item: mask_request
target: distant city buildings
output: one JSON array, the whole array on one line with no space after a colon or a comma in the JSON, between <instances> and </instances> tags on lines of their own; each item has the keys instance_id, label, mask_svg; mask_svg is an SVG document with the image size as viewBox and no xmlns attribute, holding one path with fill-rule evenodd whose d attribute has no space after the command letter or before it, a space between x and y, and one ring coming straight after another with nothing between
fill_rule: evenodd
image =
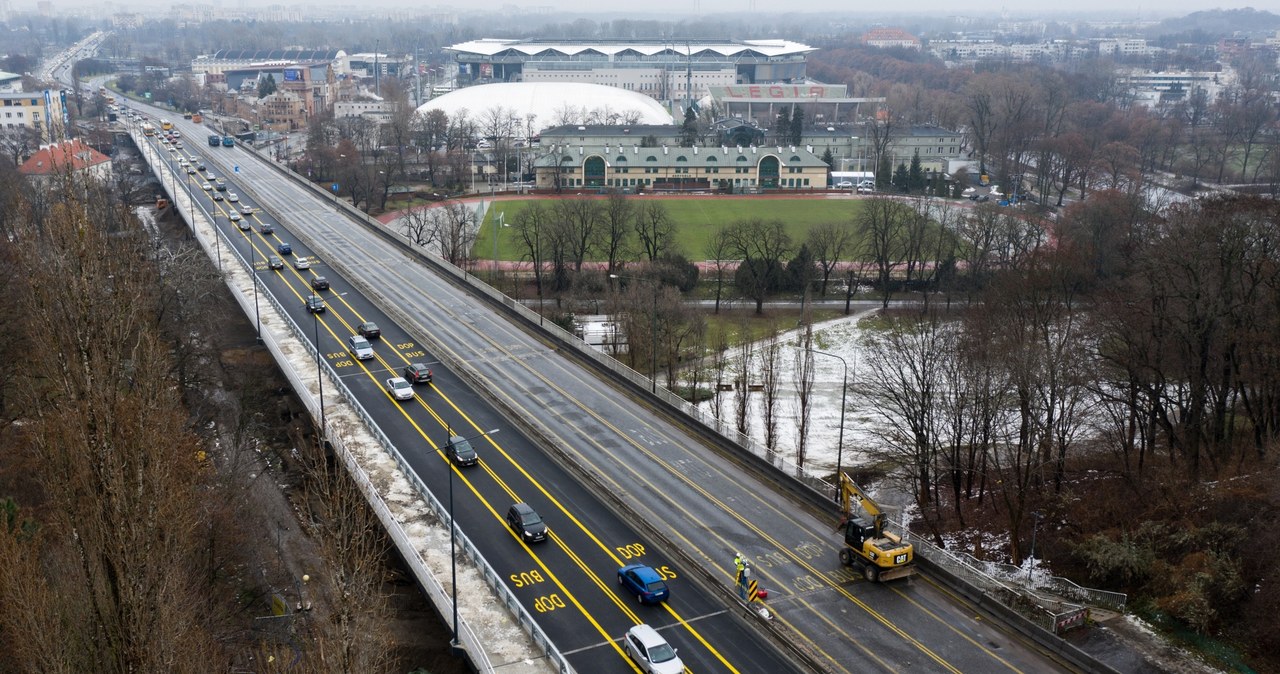
<instances>
[{"instance_id":1,"label":"distant city buildings","mask_svg":"<svg viewBox=\"0 0 1280 674\"><path fill-rule=\"evenodd\" d=\"M874 28L862 36L862 43L870 47L883 48L898 47L917 50L921 50L921 42L919 38L899 28L885 28Z\"/></svg>"},{"instance_id":2,"label":"distant city buildings","mask_svg":"<svg viewBox=\"0 0 1280 674\"><path fill-rule=\"evenodd\" d=\"M706 96L712 87L760 84L797 84L806 82L807 55L816 48L786 40L522 40L485 38L453 45L445 49L455 55L459 86L498 82L574 82L606 85L640 93L661 101L696 101Z\"/></svg>"}]
</instances>

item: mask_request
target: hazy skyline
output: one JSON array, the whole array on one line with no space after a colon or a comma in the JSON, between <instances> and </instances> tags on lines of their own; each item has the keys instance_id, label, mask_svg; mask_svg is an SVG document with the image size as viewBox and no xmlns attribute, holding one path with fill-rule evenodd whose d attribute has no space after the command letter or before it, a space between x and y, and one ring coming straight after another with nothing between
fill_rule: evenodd
<instances>
[{"instance_id":1,"label":"hazy skyline","mask_svg":"<svg viewBox=\"0 0 1280 674\"><path fill-rule=\"evenodd\" d=\"M511 2L504 0L479 0L475 2L422 4L408 1L376 0L361 6L357 14L399 9L421 14L435 11L462 14L473 14L489 11L509 14L523 10L547 9L551 15L569 13L656 20L683 20L688 18L754 14L775 16L824 15L842 19L863 16L870 21L894 15L975 16L986 15L1024 19L1080 19L1082 14L1097 13L1101 18L1154 19L1183 15L1198 11L1251 8L1265 10L1254 0L1225 0L1208 3L1196 0L1171 0L1120 6L1112 0L1078 0L1066 4L1054 2L1012 2L992 0L958 4L951 0L916 0L908 8L868 3L851 4L841 0L814 0L804 5L804 11L779 11L779 5L761 0L655 0L644 4L642 10L631 12L605 8L591 0L562 0L555 2ZM185 5L166 2L104 3L75 0L50 0L54 13L96 10L105 14L124 11L167 10ZM37 1L9 2L9 10L20 13L37 13ZM352 9L350 4L320 2L304 6L324 9L335 14ZM239 1L220 5L229 10L258 8L254 3ZM303 6L285 1L278 4L285 7Z\"/></svg>"}]
</instances>

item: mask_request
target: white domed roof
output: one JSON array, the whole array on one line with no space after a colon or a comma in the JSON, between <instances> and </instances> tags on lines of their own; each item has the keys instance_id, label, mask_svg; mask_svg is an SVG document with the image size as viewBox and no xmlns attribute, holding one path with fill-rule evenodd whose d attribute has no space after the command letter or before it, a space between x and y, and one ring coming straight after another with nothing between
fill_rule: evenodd
<instances>
[{"instance_id":1,"label":"white domed roof","mask_svg":"<svg viewBox=\"0 0 1280 674\"><path fill-rule=\"evenodd\" d=\"M465 87L436 98L417 108L420 115L437 108L452 117L465 108L473 121L481 120L487 111L499 106L514 113L523 123L532 113L534 133L548 127L566 124L672 124L674 119L659 102L642 94L599 84L551 82L520 82L487 84Z\"/></svg>"}]
</instances>

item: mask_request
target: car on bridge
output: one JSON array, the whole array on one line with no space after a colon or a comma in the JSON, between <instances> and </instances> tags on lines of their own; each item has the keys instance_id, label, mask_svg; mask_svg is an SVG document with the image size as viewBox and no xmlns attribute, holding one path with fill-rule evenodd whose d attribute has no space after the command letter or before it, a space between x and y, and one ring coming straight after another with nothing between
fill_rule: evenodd
<instances>
[{"instance_id":1,"label":"car on bridge","mask_svg":"<svg viewBox=\"0 0 1280 674\"><path fill-rule=\"evenodd\" d=\"M368 340L375 340L380 338L381 332L380 328L372 320L359 324L357 332Z\"/></svg>"},{"instance_id":2,"label":"car on bridge","mask_svg":"<svg viewBox=\"0 0 1280 674\"><path fill-rule=\"evenodd\" d=\"M269 235L274 233L274 227L270 222L265 222L261 225L259 230L261 234L265 235Z\"/></svg>"},{"instance_id":3,"label":"car on bridge","mask_svg":"<svg viewBox=\"0 0 1280 674\"><path fill-rule=\"evenodd\" d=\"M311 260L305 256L297 256L294 261L294 265L297 270L307 270L312 267Z\"/></svg>"},{"instance_id":4,"label":"car on bridge","mask_svg":"<svg viewBox=\"0 0 1280 674\"><path fill-rule=\"evenodd\" d=\"M330 289L330 284L326 277L321 275L317 275L310 280L310 284L313 290L318 291L325 291Z\"/></svg>"},{"instance_id":5,"label":"car on bridge","mask_svg":"<svg viewBox=\"0 0 1280 674\"><path fill-rule=\"evenodd\" d=\"M407 381L400 377L393 377L385 380L385 385L388 392L395 400L400 401L411 400L415 397L413 386Z\"/></svg>"},{"instance_id":6,"label":"car on bridge","mask_svg":"<svg viewBox=\"0 0 1280 674\"><path fill-rule=\"evenodd\" d=\"M280 270L284 268L284 264L282 259L276 255L272 255L268 257L267 264L270 269L275 270Z\"/></svg>"},{"instance_id":7,"label":"car on bridge","mask_svg":"<svg viewBox=\"0 0 1280 674\"><path fill-rule=\"evenodd\" d=\"M314 294L307 297L306 305L308 312L313 314L324 313L327 307L323 299L319 296Z\"/></svg>"},{"instance_id":8,"label":"car on bridge","mask_svg":"<svg viewBox=\"0 0 1280 674\"><path fill-rule=\"evenodd\" d=\"M370 343L364 338L358 335L352 335L348 340L348 350L351 355L358 360L366 360L373 359L375 355L374 351Z\"/></svg>"},{"instance_id":9,"label":"car on bridge","mask_svg":"<svg viewBox=\"0 0 1280 674\"><path fill-rule=\"evenodd\" d=\"M506 516L506 521L516 536L526 543L541 542L547 540L547 528L544 521L532 507L525 503L515 503L509 509Z\"/></svg>"},{"instance_id":10,"label":"car on bridge","mask_svg":"<svg viewBox=\"0 0 1280 674\"><path fill-rule=\"evenodd\" d=\"M446 453L451 460L456 464L460 466L472 466L478 464L478 454L468 439L458 436L451 436L446 444Z\"/></svg>"},{"instance_id":11,"label":"car on bridge","mask_svg":"<svg viewBox=\"0 0 1280 674\"><path fill-rule=\"evenodd\" d=\"M682 674L686 669L677 654L677 649L673 648L657 631L647 624L640 624L634 626L627 631L623 638L625 649L628 655L642 671L648 674Z\"/></svg>"},{"instance_id":12,"label":"car on bridge","mask_svg":"<svg viewBox=\"0 0 1280 674\"><path fill-rule=\"evenodd\" d=\"M282 256L288 256L292 254L292 247L290 243L286 242L281 242L277 248L277 252Z\"/></svg>"},{"instance_id":13,"label":"car on bridge","mask_svg":"<svg viewBox=\"0 0 1280 674\"><path fill-rule=\"evenodd\" d=\"M624 566L619 569L617 574L618 584L631 594L635 595L640 603L657 604L669 599L669 589L662 577L654 568L637 563Z\"/></svg>"},{"instance_id":14,"label":"car on bridge","mask_svg":"<svg viewBox=\"0 0 1280 674\"><path fill-rule=\"evenodd\" d=\"M402 373L404 378L413 384L418 384L431 383L433 377L431 369L425 364L421 363L415 363L405 366Z\"/></svg>"}]
</instances>

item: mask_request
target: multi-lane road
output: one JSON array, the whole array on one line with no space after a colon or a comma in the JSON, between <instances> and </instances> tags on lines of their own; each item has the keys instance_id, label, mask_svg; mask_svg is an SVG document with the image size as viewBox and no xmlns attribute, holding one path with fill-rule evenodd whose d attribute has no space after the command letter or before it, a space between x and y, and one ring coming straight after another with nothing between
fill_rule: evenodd
<instances>
[{"instance_id":1,"label":"multi-lane road","mask_svg":"<svg viewBox=\"0 0 1280 674\"><path fill-rule=\"evenodd\" d=\"M834 512L817 510L778 486L766 470L709 444L654 409L642 393L601 380L593 371L561 353L554 340L510 321L434 266L345 215L334 205L241 149L205 146L207 129L173 118L188 145L244 202L259 208L247 233L227 222L228 203L214 201L199 187L200 175L177 174L242 255L256 260L265 289L279 299L299 325L318 334L320 351L431 490L444 500L452 482L458 522L578 672L634 672L617 639L631 625L643 621L660 629L693 672L790 672L799 667L748 623L728 596L737 551L751 559L781 633L824 671L1017 672L1066 671L1037 645L991 619L923 574L908 582L871 585L839 564ZM673 592L669 603L642 607L615 585L617 567L637 560L662 571ZM530 502L550 524L548 542L527 547L504 526L503 514L514 501ZM434 361L435 383L418 387L415 399L398 404L381 384L409 362ZM476 467L458 468L441 451L449 433L473 437L495 427L500 433L473 439L482 459ZM371 320L383 327L373 361L356 361L345 348L358 323ZM284 240L294 245L294 253L322 260L311 270L267 269L264 262ZM304 305L316 273L330 279L326 313L310 315ZM157 146L163 160L176 167L177 155Z\"/></svg>"}]
</instances>

